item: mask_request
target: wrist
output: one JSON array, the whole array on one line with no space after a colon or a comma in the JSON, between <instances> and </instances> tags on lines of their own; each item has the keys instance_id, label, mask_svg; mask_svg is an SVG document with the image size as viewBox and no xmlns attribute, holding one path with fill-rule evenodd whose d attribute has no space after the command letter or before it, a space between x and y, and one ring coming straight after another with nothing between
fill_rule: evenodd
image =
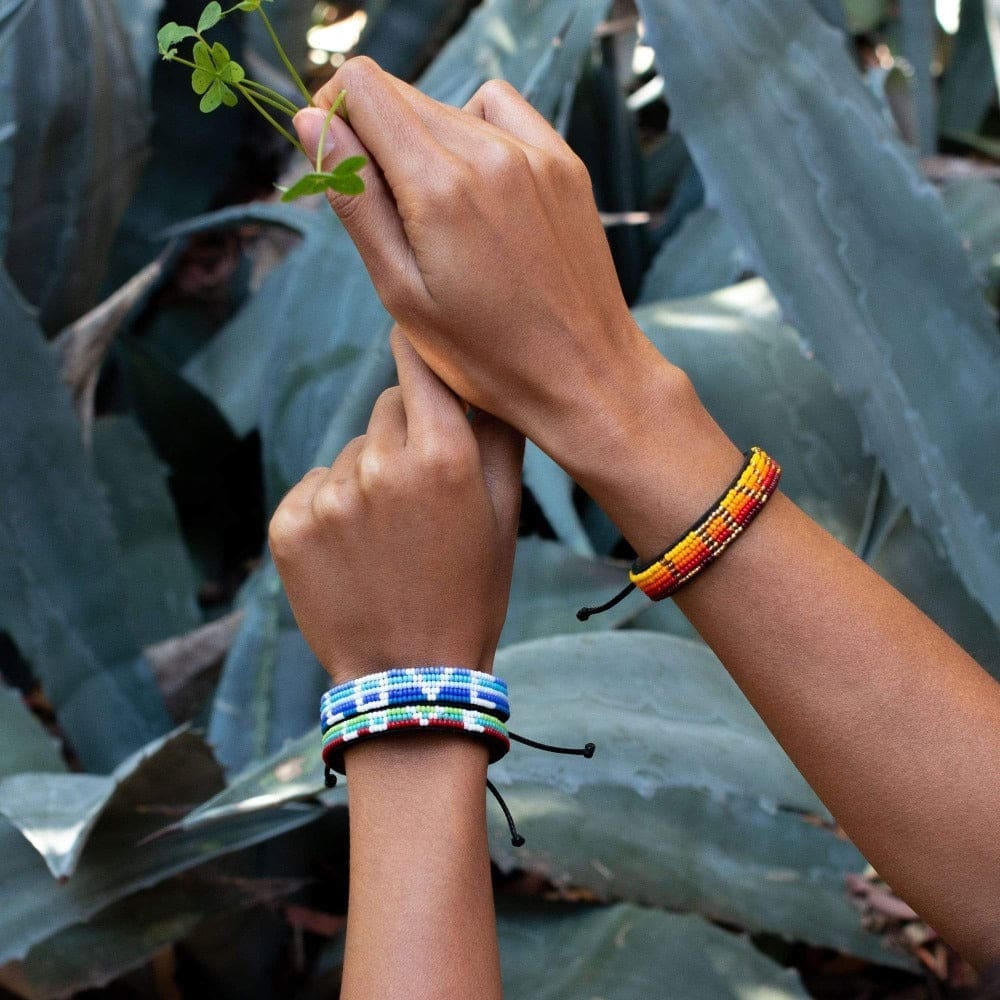
<instances>
[{"instance_id":1,"label":"wrist","mask_svg":"<svg viewBox=\"0 0 1000 1000\"><path fill-rule=\"evenodd\" d=\"M641 558L655 557L702 514L738 471L742 460L739 451L703 406L687 374L662 356L634 322L631 330L615 340L625 340L617 352L622 361L588 377L586 386L575 386L574 400L564 400L557 416L554 412L545 423L547 432L539 443L609 515Z\"/></svg>"},{"instance_id":2,"label":"wrist","mask_svg":"<svg viewBox=\"0 0 1000 1000\"><path fill-rule=\"evenodd\" d=\"M437 836L442 829L466 828L479 829L485 815L485 785L489 756L486 746L480 741L459 734L416 732L396 734L364 742L345 751L344 758L350 808L355 819L382 817L377 826L385 837L414 837L421 831Z\"/></svg>"}]
</instances>

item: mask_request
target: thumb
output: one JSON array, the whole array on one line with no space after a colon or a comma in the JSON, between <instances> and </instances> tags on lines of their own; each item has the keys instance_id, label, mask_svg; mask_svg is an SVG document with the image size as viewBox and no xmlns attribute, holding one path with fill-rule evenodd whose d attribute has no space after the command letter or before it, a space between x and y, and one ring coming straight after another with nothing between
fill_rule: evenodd
<instances>
[{"instance_id":1,"label":"thumb","mask_svg":"<svg viewBox=\"0 0 1000 1000\"><path fill-rule=\"evenodd\" d=\"M328 201L355 244L380 293L384 292L386 281L411 281L412 254L394 200L376 163L348 124L335 115L328 124L323 146L324 151L323 170L330 170L347 157L365 156L369 161L359 174L365 183L365 192L359 195L344 195L334 191L327 191ZM326 111L318 107L309 107L298 112L292 121L314 171L316 158L326 119Z\"/></svg>"},{"instance_id":2,"label":"thumb","mask_svg":"<svg viewBox=\"0 0 1000 1000\"><path fill-rule=\"evenodd\" d=\"M478 409L474 414L471 427L478 444L485 482L493 503L502 535L512 546L516 539L520 515L522 470L524 447L524 436L501 420Z\"/></svg>"}]
</instances>

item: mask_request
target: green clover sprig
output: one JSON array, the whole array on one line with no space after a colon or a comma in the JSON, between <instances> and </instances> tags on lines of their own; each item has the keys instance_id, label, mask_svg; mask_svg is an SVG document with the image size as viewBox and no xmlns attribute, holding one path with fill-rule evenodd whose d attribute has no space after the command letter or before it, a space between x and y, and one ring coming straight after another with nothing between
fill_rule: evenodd
<instances>
[{"instance_id":1,"label":"green clover sprig","mask_svg":"<svg viewBox=\"0 0 1000 1000\"><path fill-rule=\"evenodd\" d=\"M258 13L262 19L275 50L308 107L313 105L310 93L281 44L263 6L273 0L244 0L225 10L217 0L212 0L203 10L195 27L169 22L159 30L157 37L159 51L164 60L188 67L192 71L191 84L195 94L201 98L199 106L202 113L211 114L221 106L235 107L241 97L293 146L306 156L306 151L294 134L278 120L282 116L293 117L301 108L282 94L248 77L244 67L231 57L225 46L219 42L210 44L204 35L233 12ZM325 140L334 115L339 114L346 118L345 92L341 92L328 113L321 133L314 170L288 189L281 189L283 202L331 190L347 195L361 194L365 189L364 180L357 174L368 163L364 156L347 157L328 172L322 169ZM192 40L190 59L180 55L179 45Z\"/></svg>"}]
</instances>

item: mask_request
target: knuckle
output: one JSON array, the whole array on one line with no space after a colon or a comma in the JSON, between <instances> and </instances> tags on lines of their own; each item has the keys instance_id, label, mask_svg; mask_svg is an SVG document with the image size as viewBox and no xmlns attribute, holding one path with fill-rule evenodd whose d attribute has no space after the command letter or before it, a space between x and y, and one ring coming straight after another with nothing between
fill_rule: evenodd
<instances>
[{"instance_id":1,"label":"knuckle","mask_svg":"<svg viewBox=\"0 0 1000 1000\"><path fill-rule=\"evenodd\" d=\"M363 493L370 495L383 492L394 486L396 482L395 465L391 458L380 450L372 448L367 448L358 456L357 467L357 476L358 484Z\"/></svg>"},{"instance_id":2,"label":"knuckle","mask_svg":"<svg viewBox=\"0 0 1000 1000\"><path fill-rule=\"evenodd\" d=\"M591 185L591 180L589 172L583 160L568 147L562 157L555 158L559 164L562 174L574 183L585 186L589 189Z\"/></svg>"},{"instance_id":3,"label":"knuckle","mask_svg":"<svg viewBox=\"0 0 1000 1000\"><path fill-rule=\"evenodd\" d=\"M478 92L478 96L484 99L491 99L508 100L512 98L520 99L520 95L516 89L507 81L499 78L494 78L487 81L481 85Z\"/></svg>"},{"instance_id":4,"label":"knuckle","mask_svg":"<svg viewBox=\"0 0 1000 1000\"><path fill-rule=\"evenodd\" d=\"M466 196L474 186L473 170L456 158L451 158L430 174L426 179L423 186L425 204L436 213L455 204Z\"/></svg>"},{"instance_id":5,"label":"knuckle","mask_svg":"<svg viewBox=\"0 0 1000 1000\"><path fill-rule=\"evenodd\" d=\"M497 184L521 184L530 173L531 168L527 153L518 146L512 143L506 143L497 148L486 162L485 169L493 182Z\"/></svg>"},{"instance_id":6,"label":"knuckle","mask_svg":"<svg viewBox=\"0 0 1000 1000\"><path fill-rule=\"evenodd\" d=\"M575 190L586 188L589 192L591 185L590 175L583 161L569 148L561 152L545 152L536 163L536 170L542 174L547 180L561 188L569 187Z\"/></svg>"},{"instance_id":7,"label":"knuckle","mask_svg":"<svg viewBox=\"0 0 1000 1000\"><path fill-rule=\"evenodd\" d=\"M314 494L311 505L313 515L319 524L328 525L340 523L349 519L354 511L354 506L349 492L342 483L324 483Z\"/></svg>"},{"instance_id":8,"label":"knuckle","mask_svg":"<svg viewBox=\"0 0 1000 1000\"><path fill-rule=\"evenodd\" d=\"M449 437L431 439L423 444L419 454L420 469L422 476L443 484L458 485L468 482L476 471L476 452L473 441Z\"/></svg>"},{"instance_id":9,"label":"knuckle","mask_svg":"<svg viewBox=\"0 0 1000 1000\"><path fill-rule=\"evenodd\" d=\"M282 504L277 509L270 520L268 528L268 544L275 559L280 562L291 557L298 549L308 532L308 520L301 512L292 507Z\"/></svg>"},{"instance_id":10,"label":"knuckle","mask_svg":"<svg viewBox=\"0 0 1000 1000\"><path fill-rule=\"evenodd\" d=\"M383 390L378 399L377 405L386 406L395 406L402 398L402 390L400 386L396 385Z\"/></svg>"},{"instance_id":11,"label":"knuckle","mask_svg":"<svg viewBox=\"0 0 1000 1000\"><path fill-rule=\"evenodd\" d=\"M349 84L356 88L363 85L381 75L382 71L376 62L368 56L360 55L347 60L339 70L336 77L342 88L346 89L346 85Z\"/></svg>"}]
</instances>

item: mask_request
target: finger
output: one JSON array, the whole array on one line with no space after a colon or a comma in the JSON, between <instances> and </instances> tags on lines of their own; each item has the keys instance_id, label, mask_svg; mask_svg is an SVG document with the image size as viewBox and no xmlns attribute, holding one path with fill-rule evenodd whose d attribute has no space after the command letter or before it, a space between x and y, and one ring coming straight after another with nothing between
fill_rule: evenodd
<instances>
[{"instance_id":1,"label":"finger","mask_svg":"<svg viewBox=\"0 0 1000 1000\"><path fill-rule=\"evenodd\" d=\"M482 411L476 411L471 424L479 449L485 483L492 499L501 531L504 537L512 541L516 539L520 513L524 436L501 420Z\"/></svg>"},{"instance_id":2,"label":"finger","mask_svg":"<svg viewBox=\"0 0 1000 1000\"><path fill-rule=\"evenodd\" d=\"M405 446L407 435L407 421L401 387L395 386L384 391L378 398L373 408L367 430L366 436L374 447L384 453L391 453Z\"/></svg>"},{"instance_id":3,"label":"finger","mask_svg":"<svg viewBox=\"0 0 1000 1000\"><path fill-rule=\"evenodd\" d=\"M396 365L407 420L407 443L422 444L438 439L443 431L465 435L470 433L464 407L459 399L433 372L419 356L398 325L392 331L390 342Z\"/></svg>"},{"instance_id":4,"label":"finger","mask_svg":"<svg viewBox=\"0 0 1000 1000\"><path fill-rule=\"evenodd\" d=\"M340 118L335 116L328 124L324 147L323 170L330 170L348 156L366 156L370 161L359 173L365 183L365 192L359 195L345 195L332 191L327 192L328 201L357 247L368 270L375 278L393 276L401 282L415 277L416 266L393 195L379 167L353 130ZM320 108L306 108L295 116L294 125L309 157L314 163L327 116Z\"/></svg>"},{"instance_id":5,"label":"finger","mask_svg":"<svg viewBox=\"0 0 1000 1000\"><path fill-rule=\"evenodd\" d=\"M347 61L315 96L314 103L327 111L342 91L346 91L350 125L360 141L374 156L392 189L401 184L408 184L432 170L440 155L439 147L418 116L393 85L390 77L372 60L366 57L356 57Z\"/></svg>"},{"instance_id":6,"label":"finger","mask_svg":"<svg viewBox=\"0 0 1000 1000\"><path fill-rule=\"evenodd\" d=\"M569 148L562 138L541 114L526 101L511 84L501 80L490 80L482 85L464 107L464 111L476 116L527 143L552 153L566 153Z\"/></svg>"}]
</instances>

